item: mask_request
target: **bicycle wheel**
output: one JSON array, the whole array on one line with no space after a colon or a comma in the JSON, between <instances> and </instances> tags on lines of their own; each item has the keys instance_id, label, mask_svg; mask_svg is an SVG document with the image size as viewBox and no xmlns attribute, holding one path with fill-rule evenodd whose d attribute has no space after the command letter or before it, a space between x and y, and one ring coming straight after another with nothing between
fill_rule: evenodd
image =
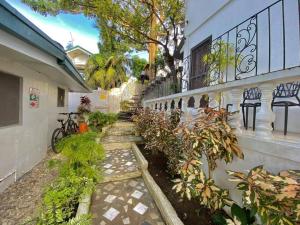
<instances>
[{"instance_id":1,"label":"bicycle wheel","mask_svg":"<svg viewBox=\"0 0 300 225\"><path fill-rule=\"evenodd\" d=\"M72 120L71 120L68 125L67 129L67 133L70 134L74 134L78 132L79 128L77 124Z\"/></svg>"},{"instance_id":2,"label":"bicycle wheel","mask_svg":"<svg viewBox=\"0 0 300 225\"><path fill-rule=\"evenodd\" d=\"M52 135L51 144L52 149L55 153L59 153L58 148L57 150L56 146L59 141L60 140L64 137L63 132L61 128L56 128L58 129L55 129Z\"/></svg>"}]
</instances>

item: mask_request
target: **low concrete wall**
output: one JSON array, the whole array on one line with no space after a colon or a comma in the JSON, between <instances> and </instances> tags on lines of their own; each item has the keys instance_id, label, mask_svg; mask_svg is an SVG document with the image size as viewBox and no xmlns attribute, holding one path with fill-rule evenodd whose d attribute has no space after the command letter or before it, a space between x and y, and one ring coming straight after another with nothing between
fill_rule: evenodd
<instances>
[{"instance_id":1,"label":"low concrete wall","mask_svg":"<svg viewBox=\"0 0 300 225\"><path fill-rule=\"evenodd\" d=\"M248 173L248 169L249 170L257 166L262 165L269 171L276 174L281 171L291 169L296 170L300 170L300 148L294 143L286 141L272 140L264 140L254 136L242 136L238 137L240 147L244 153L244 160L235 158L232 163L228 164L224 162L219 161L217 168L213 173L213 177L216 182L216 184L223 188L229 189L231 198L237 202L241 204L241 192L235 188L236 183L230 182L226 170L240 171L241 172ZM205 161L204 164L207 168L207 164Z\"/></svg>"},{"instance_id":2,"label":"low concrete wall","mask_svg":"<svg viewBox=\"0 0 300 225\"><path fill-rule=\"evenodd\" d=\"M76 111L80 103L80 97L87 95L91 100L92 107L92 111L99 111L107 113L109 112L116 113L120 112L120 102L125 100L129 100L135 95L141 94L142 86L143 85L139 84L135 78L130 78L127 82L123 83L120 88L114 88L108 91L103 90L99 89L94 91L91 93L69 93L69 111Z\"/></svg>"}]
</instances>

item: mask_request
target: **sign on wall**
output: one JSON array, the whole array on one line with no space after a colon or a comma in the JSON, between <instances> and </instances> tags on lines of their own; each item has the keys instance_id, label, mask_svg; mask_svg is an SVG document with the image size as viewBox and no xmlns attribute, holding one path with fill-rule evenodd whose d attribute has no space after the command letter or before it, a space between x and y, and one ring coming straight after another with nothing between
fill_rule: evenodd
<instances>
[{"instance_id":1,"label":"sign on wall","mask_svg":"<svg viewBox=\"0 0 300 225\"><path fill-rule=\"evenodd\" d=\"M30 108L38 108L39 106L39 89L34 88L30 88L29 91L29 104Z\"/></svg>"}]
</instances>

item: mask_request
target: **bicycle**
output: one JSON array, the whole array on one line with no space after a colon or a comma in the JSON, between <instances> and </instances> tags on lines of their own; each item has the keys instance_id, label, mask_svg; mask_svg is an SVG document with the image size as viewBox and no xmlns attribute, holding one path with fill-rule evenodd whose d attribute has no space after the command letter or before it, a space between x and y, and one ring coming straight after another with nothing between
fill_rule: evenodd
<instances>
[{"instance_id":1,"label":"bicycle","mask_svg":"<svg viewBox=\"0 0 300 225\"><path fill-rule=\"evenodd\" d=\"M52 150L56 153L59 153L56 147L57 143L63 138L72 134L74 134L78 132L79 128L76 122L73 120L72 115L78 115L81 113L76 113L73 112L69 113L60 113L58 114L64 115L68 115L68 117L66 121L64 123L64 119L57 119L57 121L61 123L61 127L54 130L52 134L51 143Z\"/></svg>"}]
</instances>

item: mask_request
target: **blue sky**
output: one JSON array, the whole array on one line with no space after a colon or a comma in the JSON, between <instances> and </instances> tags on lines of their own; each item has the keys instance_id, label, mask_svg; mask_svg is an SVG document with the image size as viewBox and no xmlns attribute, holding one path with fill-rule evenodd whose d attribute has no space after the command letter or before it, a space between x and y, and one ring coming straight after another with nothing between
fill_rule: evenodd
<instances>
[{"instance_id":1,"label":"blue sky","mask_svg":"<svg viewBox=\"0 0 300 225\"><path fill-rule=\"evenodd\" d=\"M30 7L23 3L19 0L5 0L10 4L28 19L32 22L49 36L53 39L58 42L65 47L71 39L71 34L73 38L74 45L79 45L93 53L98 53L98 48L97 44L99 40L99 30L96 26L95 20L86 17L82 14L61 14L54 16L44 16L38 13L33 11ZM136 52L130 55L137 55L143 58L148 59L148 53L144 51L142 52Z\"/></svg>"},{"instance_id":2,"label":"blue sky","mask_svg":"<svg viewBox=\"0 0 300 225\"><path fill-rule=\"evenodd\" d=\"M22 14L42 30L49 36L53 39L61 44L65 47L71 39L71 33L74 41L74 45L79 45L93 53L97 53L98 51L97 43L99 39L99 30L95 26L95 20L86 18L85 16L80 14L76 15L66 14L60 14L56 16L48 16L46 17L39 14L30 9L29 7L21 2L21 0L5 0L15 8Z\"/></svg>"}]
</instances>

